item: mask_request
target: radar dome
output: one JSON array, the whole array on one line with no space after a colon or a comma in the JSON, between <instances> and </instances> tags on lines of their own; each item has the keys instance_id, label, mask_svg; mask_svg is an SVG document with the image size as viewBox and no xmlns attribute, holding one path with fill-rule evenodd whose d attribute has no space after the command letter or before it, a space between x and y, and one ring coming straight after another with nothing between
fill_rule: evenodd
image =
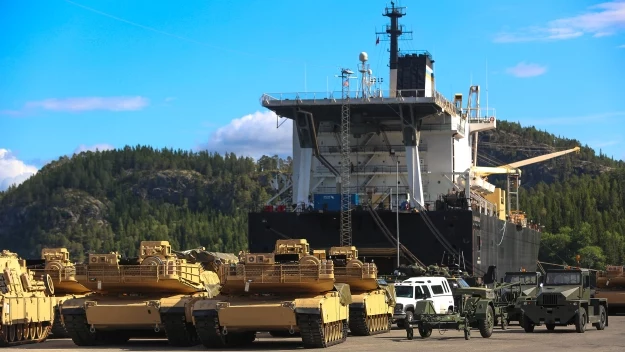
<instances>
[{"instance_id":1,"label":"radar dome","mask_svg":"<svg viewBox=\"0 0 625 352\"><path fill-rule=\"evenodd\" d=\"M368 54L365 52L361 52L359 56L359 60L362 62L368 61Z\"/></svg>"}]
</instances>

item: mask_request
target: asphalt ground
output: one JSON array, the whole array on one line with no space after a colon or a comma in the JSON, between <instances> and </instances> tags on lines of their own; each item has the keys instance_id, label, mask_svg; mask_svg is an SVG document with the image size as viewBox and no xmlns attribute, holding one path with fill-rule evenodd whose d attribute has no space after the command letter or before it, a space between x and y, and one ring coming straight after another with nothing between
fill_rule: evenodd
<instances>
[{"instance_id":1,"label":"asphalt ground","mask_svg":"<svg viewBox=\"0 0 625 352\"><path fill-rule=\"evenodd\" d=\"M570 352L596 350L603 352L614 351L625 352L625 316L609 316L609 325L602 332L588 325L585 333L576 333L574 326L556 327L555 332L548 332L544 326L537 327L533 333L526 333L519 325L510 325L506 331L496 327L491 338L482 338L477 330L472 331L470 340L465 340L462 331L449 330L445 331L434 330L429 338L422 340L415 329L415 340L407 340L405 330L394 327L391 332L368 337L348 337L346 342L321 350L358 352L367 351L383 352L388 351L477 351L481 352L522 351L565 351ZM99 347L78 347L69 339L51 339L43 343L9 348L3 350L21 350L53 352L58 351L105 351L109 352L124 351L202 351L206 349L202 346L188 348L171 348L165 340L131 340L124 345ZM260 334L252 345L243 349L233 349L227 351L283 351L302 350L301 340L294 338L273 338L266 334Z\"/></svg>"}]
</instances>

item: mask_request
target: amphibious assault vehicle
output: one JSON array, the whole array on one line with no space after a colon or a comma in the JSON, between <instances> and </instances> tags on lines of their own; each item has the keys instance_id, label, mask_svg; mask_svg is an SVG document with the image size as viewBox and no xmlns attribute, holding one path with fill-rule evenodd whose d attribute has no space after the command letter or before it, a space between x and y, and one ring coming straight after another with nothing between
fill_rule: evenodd
<instances>
[{"instance_id":1,"label":"amphibious assault vehicle","mask_svg":"<svg viewBox=\"0 0 625 352\"><path fill-rule=\"evenodd\" d=\"M240 253L239 264L223 268L221 293L219 297L198 299L193 305L193 317L200 340L208 348L220 349L224 347L252 343L255 339L257 331L284 332L293 335L297 333L301 336L304 347L326 347L344 342L348 332L349 304L352 303L349 285L335 283L333 261L323 259L324 251L314 251L317 256L311 255L308 241L301 239L290 240L277 240L273 253Z\"/></svg>"},{"instance_id":2,"label":"amphibious assault vehicle","mask_svg":"<svg viewBox=\"0 0 625 352\"><path fill-rule=\"evenodd\" d=\"M607 314L608 302L606 298L592 298L589 270L576 268L568 269L550 269L546 271L544 282L537 297L524 301L522 307L523 314L521 324L526 332L533 332L536 325L545 324L548 330L553 331L557 325L563 326L574 325L578 334L586 331L586 324L590 323L599 330L603 330L608 324L608 318Z\"/></svg>"},{"instance_id":3,"label":"amphibious assault vehicle","mask_svg":"<svg viewBox=\"0 0 625 352\"><path fill-rule=\"evenodd\" d=\"M0 254L0 266L2 270L0 277L0 347L8 347L23 344L42 342L48 337L54 318L54 312L55 298L51 296L54 294L54 286L50 277L46 274L40 279L27 269L26 261L20 258L14 253L4 250Z\"/></svg>"},{"instance_id":4,"label":"amphibious assault vehicle","mask_svg":"<svg viewBox=\"0 0 625 352\"><path fill-rule=\"evenodd\" d=\"M54 322L51 328L51 334L50 338L69 338L61 318L60 310L60 306L66 299L82 297L91 291L76 280L76 268L73 263L69 260L69 251L65 248L43 248L41 254L41 259L37 261L33 260L27 260L30 269L36 276L49 275L54 283L55 297L56 301L54 315Z\"/></svg>"},{"instance_id":5,"label":"amphibious assault vehicle","mask_svg":"<svg viewBox=\"0 0 625 352\"><path fill-rule=\"evenodd\" d=\"M348 284L351 292L352 302L349 306L349 329L352 335L361 336L366 336L390 331L393 320L393 313L396 302L394 286L388 285L385 281L377 279L378 271L374 263L364 263L358 259L358 250L353 246L346 247L331 247L328 254L334 265L335 282Z\"/></svg>"},{"instance_id":6,"label":"amphibious assault vehicle","mask_svg":"<svg viewBox=\"0 0 625 352\"><path fill-rule=\"evenodd\" d=\"M229 260L229 256L197 250L175 253L167 241L143 241L140 245L139 258L120 262L120 256L116 253L104 254L89 254L88 263L77 267L76 280L93 292L83 297L65 300L61 306L61 312L66 330L76 345L83 346L122 343L133 337L147 336L164 333L172 346L192 346L200 343L192 323L191 308L195 300L219 294L219 277L211 268L210 262Z\"/></svg>"}]
</instances>

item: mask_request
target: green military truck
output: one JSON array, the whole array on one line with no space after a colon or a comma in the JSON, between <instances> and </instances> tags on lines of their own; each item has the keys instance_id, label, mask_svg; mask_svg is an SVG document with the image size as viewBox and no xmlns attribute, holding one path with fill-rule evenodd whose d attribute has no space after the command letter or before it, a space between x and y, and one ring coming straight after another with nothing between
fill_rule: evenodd
<instances>
[{"instance_id":1,"label":"green military truck","mask_svg":"<svg viewBox=\"0 0 625 352\"><path fill-rule=\"evenodd\" d=\"M522 313L521 324L526 332L533 332L536 325L545 325L550 332L557 326L575 325L576 331L582 334L586 329L586 325L591 324L599 330L603 330L608 324L608 317L607 313L608 303L606 298L593 298L590 282L590 272L586 269L572 268L570 269L551 269L546 271L544 281L536 297L522 302Z\"/></svg>"},{"instance_id":2,"label":"green military truck","mask_svg":"<svg viewBox=\"0 0 625 352\"><path fill-rule=\"evenodd\" d=\"M542 277L540 272L534 272L521 271L517 272L506 272L502 284L504 286L501 290L501 300L507 314L507 323L514 321L521 323L522 309L523 302L536 297L537 293L539 289Z\"/></svg>"}]
</instances>

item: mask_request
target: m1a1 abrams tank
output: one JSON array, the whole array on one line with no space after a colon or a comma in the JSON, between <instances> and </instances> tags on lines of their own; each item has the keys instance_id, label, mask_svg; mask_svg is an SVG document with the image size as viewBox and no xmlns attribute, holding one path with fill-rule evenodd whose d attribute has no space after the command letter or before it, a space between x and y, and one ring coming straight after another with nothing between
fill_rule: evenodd
<instances>
[{"instance_id":1,"label":"m1a1 abrams tank","mask_svg":"<svg viewBox=\"0 0 625 352\"><path fill-rule=\"evenodd\" d=\"M191 316L191 308L195 300L206 296L210 297L218 293L219 285L219 278L215 272L211 271L209 262L217 260L216 255L200 250L174 253L168 241L143 241L140 245L139 257L122 263L117 253L105 254L90 254L86 265L77 268L76 280L94 292L84 297L66 300L61 307L61 311L66 330L76 345L85 346L120 343L126 342L129 338L164 333L172 346L190 346L199 344ZM204 254L203 258L197 254Z\"/></svg>"},{"instance_id":2,"label":"m1a1 abrams tank","mask_svg":"<svg viewBox=\"0 0 625 352\"><path fill-rule=\"evenodd\" d=\"M26 261L18 258L17 254L5 250L0 253L0 267L2 271L0 275L0 347L8 347L23 344L42 342L48 337L54 318L54 307L55 303L53 282L49 276L45 276L39 281L26 266Z\"/></svg>"},{"instance_id":3,"label":"m1a1 abrams tank","mask_svg":"<svg viewBox=\"0 0 625 352\"><path fill-rule=\"evenodd\" d=\"M220 349L226 347L254 342L256 331L288 332L292 335L299 332L304 346L310 348L328 347L345 341L348 333L349 305L351 301L349 285L335 283L333 261L321 259L321 251L315 251L319 256L310 255L310 248L306 240L294 239L290 240L277 240L274 253L241 253L239 264L223 269L221 296L212 298L204 298L195 302L193 308L193 317L200 340L208 348Z\"/></svg>"},{"instance_id":4,"label":"m1a1 abrams tank","mask_svg":"<svg viewBox=\"0 0 625 352\"><path fill-rule=\"evenodd\" d=\"M604 298L608 300L609 304L609 314L625 313L625 275L623 266L608 265L605 271L597 272L595 298Z\"/></svg>"},{"instance_id":5,"label":"m1a1 abrams tank","mask_svg":"<svg viewBox=\"0 0 625 352\"><path fill-rule=\"evenodd\" d=\"M388 285L385 281L377 279L378 270L374 263L364 263L358 259L358 251L353 245L348 247L331 247L328 253L329 258L333 261L335 282L349 284L352 298L352 302L349 306L349 328L352 335L361 336L366 336L390 331L393 320L393 313L396 300L394 286Z\"/></svg>"},{"instance_id":6,"label":"m1a1 abrams tank","mask_svg":"<svg viewBox=\"0 0 625 352\"><path fill-rule=\"evenodd\" d=\"M30 269L36 276L49 275L54 284L56 302L54 316L54 322L51 328L51 338L67 338L69 337L62 322L61 315L59 309L60 305L67 299L81 297L91 291L76 280L76 269L73 263L69 259L69 251L65 248L43 248L41 254L41 260L34 264L32 260L27 261Z\"/></svg>"}]
</instances>

